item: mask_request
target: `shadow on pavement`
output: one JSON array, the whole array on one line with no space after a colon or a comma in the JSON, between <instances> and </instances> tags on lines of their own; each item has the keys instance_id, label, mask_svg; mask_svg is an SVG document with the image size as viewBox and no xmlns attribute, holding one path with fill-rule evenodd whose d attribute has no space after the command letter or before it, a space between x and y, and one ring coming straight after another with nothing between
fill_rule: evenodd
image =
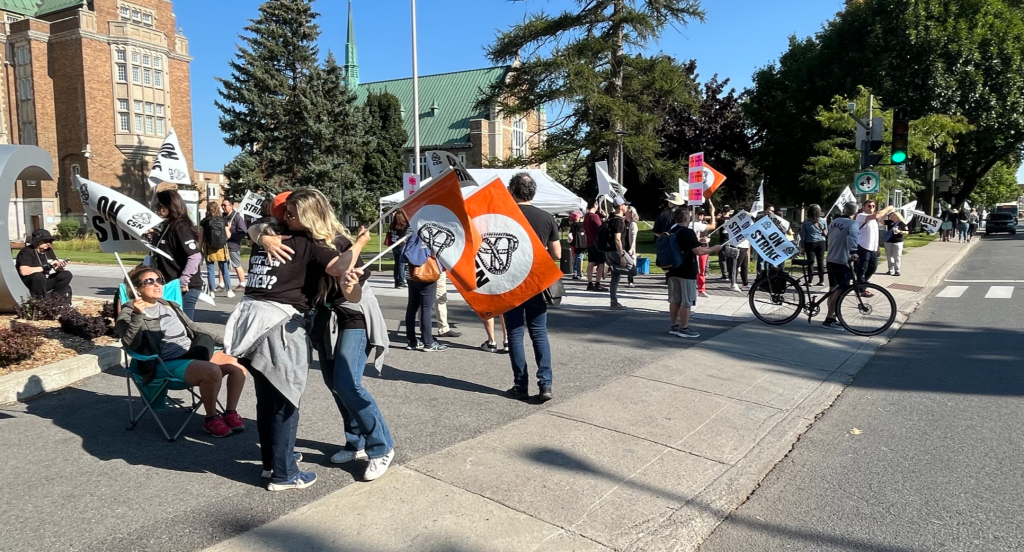
<instances>
[{"instance_id":1,"label":"shadow on pavement","mask_svg":"<svg viewBox=\"0 0 1024 552\"><path fill-rule=\"evenodd\" d=\"M387 380L404 381L409 383L429 385L476 393L503 396L505 391L467 381L447 377L442 375L402 370L391 365L385 363L381 376L377 376L373 367L367 367L364 373L364 377L368 377Z\"/></svg>"},{"instance_id":2,"label":"shadow on pavement","mask_svg":"<svg viewBox=\"0 0 1024 552\"><path fill-rule=\"evenodd\" d=\"M628 479L624 480L597 467L585 459L556 449L538 447L523 453L522 457L536 463L578 473L589 473L621 485L654 495L668 498L681 504L700 509L722 518L728 513L691 500L693 497L680 495L666 489ZM917 552L916 550L900 547L891 547L868 541L854 540L804 530L799 528L779 526L733 514L730 520L734 523L740 524L765 533L816 543L829 550L869 550L877 552Z\"/></svg>"}]
</instances>

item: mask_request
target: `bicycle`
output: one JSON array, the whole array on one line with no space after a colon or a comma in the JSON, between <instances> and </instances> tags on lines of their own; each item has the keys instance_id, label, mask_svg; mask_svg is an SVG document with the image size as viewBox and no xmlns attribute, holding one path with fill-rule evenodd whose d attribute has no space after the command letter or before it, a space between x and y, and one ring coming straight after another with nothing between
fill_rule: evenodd
<instances>
[{"instance_id":1,"label":"bicycle","mask_svg":"<svg viewBox=\"0 0 1024 552\"><path fill-rule=\"evenodd\" d=\"M802 267L804 275L802 285L782 267L776 268L771 267L758 276L749 292L749 304L755 316L763 322L773 325L781 325L792 321L803 312L807 314L809 324L833 294L839 293L836 305L837 319L847 331L860 336L873 336L881 333L890 327L895 320L897 311L895 301L891 294L881 286L871 283L856 283L848 287L838 287L830 289L818 298L811 297L810 282L813 276L810 271L810 261L806 259L792 259L792 265Z\"/></svg>"}]
</instances>

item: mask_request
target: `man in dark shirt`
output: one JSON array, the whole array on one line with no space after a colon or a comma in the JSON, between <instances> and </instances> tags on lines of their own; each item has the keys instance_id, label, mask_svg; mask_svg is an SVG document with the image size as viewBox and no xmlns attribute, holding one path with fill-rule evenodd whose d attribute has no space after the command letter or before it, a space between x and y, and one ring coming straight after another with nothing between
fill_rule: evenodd
<instances>
[{"instance_id":1,"label":"man in dark shirt","mask_svg":"<svg viewBox=\"0 0 1024 552\"><path fill-rule=\"evenodd\" d=\"M528 398L529 375L524 344L524 332L528 329L535 353L539 391L538 398L543 402L552 399L552 360L546 325L546 304L542 293L505 313L504 318L509 344L509 354L514 376L514 386L507 392L512 397L521 400ZM536 193L537 184L527 173L523 172L515 175L510 181L508 189L535 233L547 247L549 253L555 261L560 260L561 252L558 228L553 216L530 204Z\"/></svg>"},{"instance_id":2,"label":"man in dark shirt","mask_svg":"<svg viewBox=\"0 0 1024 552\"><path fill-rule=\"evenodd\" d=\"M615 243L615 250L606 253L606 258L611 271L610 297L611 303L609 307L613 310L622 310L627 308L617 301L617 291L622 274L627 273L635 267L635 262L624 247L624 237L627 233L627 224L625 215L631 204L621 197L615 197L614 202L614 209L608 221L608 233Z\"/></svg>"},{"instance_id":3,"label":"man in dark shirt","mask_svg":"<svg viewBox=\"0 0 1024 552\"><path fill-rule=\"evenodd\" d=\"M28 287L30 294L33 298L41 298L50 292L65 298L69 305L71 300L71 292L70 283L72 279L72 274L66 270L67 262L58 259L52 247L54 239L49 231L42 229L38 229L32 232L30 244L19 252L16 258L16 267L23 283Z\"/></svg>"},{"instance_id":4,"label":"man in dark shirt","mask_svg":"<svg viewBox=\"0 0 1024 552\"><path fill-rule=\"evenodd\" d=\"M662 236L668 233L675 224L674 217L675 209L686 204L686 198L678 192L669 195L666 207L660 215L655 220L652 230L656 238Z\"/></svg>"},{"instance_id":5,"label":"man in dark shirt","mask_svg":"<svg viewBox=\"0 0 1024 552\"><path fill-rule=\"evenodd\" d=\"M689 219L689 209L679 207L674 214L675 226L670 230L675 236L683 257L683 263L678 267L673 267L667 271L668 291L668 299L670 306L671 327L669 334L685 338L697 338L701 335L689 327L690 309L696 305L697 293L698 256L716 253L722 249L723 245L708 247L702 246L694 230L688 227Z\"/></svg>"},{"instance_id":6,"label":"man in dark shirt","mask_svg":"<svg viewBox=\"0 0 1024 552\"><path fill-rule=\"evenodd\" d=\"M606 291L600 284L604 273L604 266L606 262L606 256L597 246L596 239L597 233L602 223L602 218L598 212L599 204L598 199L593 199L588 202L587 213L584 217L584 231L587 239L588 247L587 251L588 257L587 275L588 281L587 291Z\"/></svg>"},{"instance_id":7,"label":"man in dark shirt","mask_svg":"<svg viewBox=\"0 0 1024 552\"><path fill-rule=\"evenodd\" d=\"M234 269L240 284L234 290L239 291L244 290L246 281L244 272L241 261L240 252L243 237L247 234L247 226L241 213L235 211L233 202L227 199L223 199L221 206L224 214L225 226L230 234L227 243L231 265ZM225 288L230 289L230 282L225 282Z\"/></svg>"}]
</instances>

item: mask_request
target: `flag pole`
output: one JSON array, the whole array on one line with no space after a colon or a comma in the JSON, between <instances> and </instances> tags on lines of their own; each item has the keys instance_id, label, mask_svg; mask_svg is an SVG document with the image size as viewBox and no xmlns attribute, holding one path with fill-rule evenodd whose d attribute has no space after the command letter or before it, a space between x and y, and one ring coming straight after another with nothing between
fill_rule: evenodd
<instances>
[{"instance_id":1,"label":"flag pole","mask_svg":"<svg viewBox=\"0 0 1024 552\"><path fill-rule=\"evenodd\" d=\"M412 46L412 72L413 94L414 150L414 172L418 177L422 178L420 171L420 126L419 115L420 111L419 104L418 69L417 38L416 7L416 0L411 0Z\"/></svg>"},{"instance_id":2,"label":"flag pole","mask_svg":"<svg viewBox=\"0 0 1024 552\"><path fill-rule=\"evenodd\" d=\"M407 234L407 235L399 239L386 249L382 251L372 259L366 263L360 268L364 270L380 259L386 254L399 245L403 243L408 239L411 234Z\"/></svg>"},{"instance_id":3,"label":"flag pole","mask_svg":"<svg viewBox=\"0 0 1024 552\"><path fill-rule=\"evenodd\" d=\"M139 298L137 291L132 283L127 271L118 252L115 252L114 254L117 261L125 276L127 282L135 298Z\"/></svg>"}]
</instances>

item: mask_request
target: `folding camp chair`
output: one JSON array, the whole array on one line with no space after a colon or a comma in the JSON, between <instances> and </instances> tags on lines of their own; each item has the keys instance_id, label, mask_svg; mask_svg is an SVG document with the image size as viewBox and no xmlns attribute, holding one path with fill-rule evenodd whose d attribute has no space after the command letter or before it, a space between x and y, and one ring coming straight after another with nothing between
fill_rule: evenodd
<instances>
[{"instance_id":1,"label":"folding camp chair","mask_svg":"<svg viewBox=\"0 0 1024 552\"><path fill-rule=\"evenodd\" d=\"M126 430L133 430L147 411L151 413L169 442L175 442L201 405L200 397L188 383L172 375L158 355L145 356L124 348L123 365L126 374L130 422ZM172 437L168 432L157 412L166 410L168 402L188 414L184 422ZM182 295L179 286L175 280L164 285L164 300L182 305ZM150 383L146 384L138 366L139 361L151 361L156 363L156 375ZM191 405L187 406L184 401L168 398L168 391L188 391ZM144 405L141 411L136 415L134 411L132 388L134 384ZM117 295L120 305L129 302L126 285L120 284ZM219 402L218 406L223 409Z\"/></svg>"}]
</instances>

